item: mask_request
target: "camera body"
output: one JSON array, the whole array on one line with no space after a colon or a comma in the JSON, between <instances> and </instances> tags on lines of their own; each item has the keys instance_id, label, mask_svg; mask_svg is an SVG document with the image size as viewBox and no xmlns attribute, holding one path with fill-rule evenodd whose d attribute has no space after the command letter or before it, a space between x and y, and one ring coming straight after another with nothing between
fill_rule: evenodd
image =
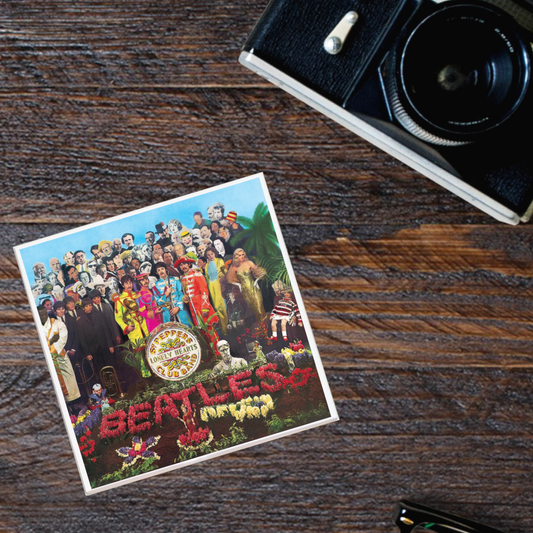
<instances>
[{"instance_id":1,"label":"camera body","mask_svg":"<svg viewBox=\"0 0 533 533\"><path fill-rule=\"evenodd\" d=\"M533 104L531 81L533 29L533 7L528 0L466 0L378 0L272 0L247 40L239 62L497 219L510 224L528 221L533 211L533 153L527 133Z\"/></svg>"}]
</instances>

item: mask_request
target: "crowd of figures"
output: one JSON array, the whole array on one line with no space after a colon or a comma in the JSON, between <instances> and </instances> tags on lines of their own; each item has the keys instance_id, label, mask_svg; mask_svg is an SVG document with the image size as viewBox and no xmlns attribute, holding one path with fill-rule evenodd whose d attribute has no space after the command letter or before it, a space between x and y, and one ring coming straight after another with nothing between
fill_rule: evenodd
<instances>
[{"instance_id":1,"label":"crowd of figures","mask_svg":"<svg viewBox=\"0 0 533 533\"><path fill-rule=\"evenodd\" d=\"M156 224L155 229L146 232L142 244L135 244L136 236L126 232L119 238L99 240L87 250L65 251L49 260L49 269L41 261L33 265L34 282L32 291L52 354L64 358L58 368L60 383L70 410L90 397L84 366L92 369L94 378L89 385L98 386L100 371L105 365L120 366L120 345L128 340L139 345L158 325L175 321L190 327L199 326L218 357L218 341L228 341L241 357L263 355L258 341L243 353L235 342L261 325L267 333L269 343L288 340L296 335L290 330L297 330L300 338L305 335L297 305L290 289L278 280L271 286L275 296L265 310L265 303L259 282L266 274L265 270L249 258L243 248L234 248L235 236L243 230L234 211L224 214L224 205L217 203L208 209L206 219L200 211L193 214L194 223L190 229L176 219ZM150 372L145 363L141 375L148 377Z\"/></svg>"}]
</instances>

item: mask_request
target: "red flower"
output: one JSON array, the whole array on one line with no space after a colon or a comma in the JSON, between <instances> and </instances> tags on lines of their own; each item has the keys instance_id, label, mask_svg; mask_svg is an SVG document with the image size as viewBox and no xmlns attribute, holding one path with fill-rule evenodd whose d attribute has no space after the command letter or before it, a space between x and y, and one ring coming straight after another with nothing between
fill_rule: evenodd
<instances>
[{"instance_id":1,"label":"red flower","mask_svg":"<svg viewBox=\"0 0 533 533\"><path fill-rule=\"evenodd\" d=\"M230 396L229 392L224 394L215 396L211 398L209 397L202 384L198 383L196 386L198 391L200 394L205 405L210 407L213 403L218 404L224 403L228 400Z\"/></svg>"},{"instance_id":2,"label":"red flower","mask_svg":"<svg viewBox=\"0 0 533 533\"><path fill-rule=\"evenodd\" d=\"M112 438L116 437L125 432L127 427L126 422L127 414L122 410L118 410L103 417L102 423L100 429L100 436L102 439L107 438Z\"/></svg>"},{"instance_id":3,"label":"red flower","mask_svg":"<svg viewBox=\"0 0 533 533\"><path fill-rule=\"evenodd\" d=\"M165 395L157 396L154 407L155 415L155 424L162 424L162 415L169 415L173 418L177 418L179 416L179 412L172 398L168 395L164 394ZM162 403L167 404L162 408Z\"/></svg>"},{"instance_id":4,"label":"red flower","mask_svg":"<svg viewBox=\"0 0 533 533\"><path fill-rule=\"evenodd\" d=\"M147 403L137 404L135 406L131 406L129 410L128 423L128 428L131 434L133 435L140 432L148 430L151 428L151 423L148 421L138 424L136 422L143 420L147 420L150 414L151 404Z\"/></svg>"},{"instance_id":5,"label":"red flower","mask_svg":"<svg viewBox=\"0 0 533 533\"><path fill-rule=\"evenodd\" d=\"M303 369L296 368L288 379L284 379L283 388L286 389L290 385L292 389L299 393L299 389L307 385L308 381L312 378L317 377L317 373L313 372L312 368Z\"/></svg>"},{"instance_id":6,"label":"red flower","mask_svg":"<svg viewBox=\"0 0 533 533\"><path fill-rule=\"evenodd\" d=\"M261 380L268 379L274 381L274 384L269 384L264 381L261 381L261 387L267 391L272 393L280 390L284 385L284 380L283 376L275 371L277 369L277 365L272 362L257 369L256 374Z\"/></svg>"}]
</instances>

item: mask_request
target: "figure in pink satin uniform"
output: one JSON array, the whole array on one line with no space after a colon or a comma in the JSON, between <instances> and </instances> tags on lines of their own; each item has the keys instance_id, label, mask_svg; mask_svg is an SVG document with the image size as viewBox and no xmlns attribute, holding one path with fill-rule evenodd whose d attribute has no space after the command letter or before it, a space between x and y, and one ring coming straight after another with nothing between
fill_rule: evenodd
<instances>
[{"instance_id":1,"label":"figure in pink satin uniform","mask_svg":"<svg viewBox=\"0 0 533 533\"><path fill-rule=\"evenodd\" d=\"M135 276L141 287L137 294L138 294L138 303L140 310L141 308L140 314L145 318L148 331L151 333L154 329L162 323L162 309L157 305L155 297L149 288L149 275L146 273Z\"/></svg>"}]
</instances>

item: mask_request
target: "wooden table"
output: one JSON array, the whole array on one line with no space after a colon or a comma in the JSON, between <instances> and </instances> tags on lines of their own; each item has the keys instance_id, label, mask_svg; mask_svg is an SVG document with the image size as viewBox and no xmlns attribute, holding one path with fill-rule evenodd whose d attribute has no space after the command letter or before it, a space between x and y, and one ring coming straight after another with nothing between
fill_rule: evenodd
<instances>
[{"instance_id":1,"label":"wooden table","mask_svg":"<svg viewBox=\"0 0 533 533\"><path fill-rule=\"evenodd\" d=\"M533 498L533 327L533 225L510 227L498 223L240 66L237 61L240 49L267 1L73 0L20 0L0 3L1 244L0 255L0 392L0 530L5 532L164 531L324 531L395 532L390 516L393 503L401 496L490 523L508 533L531 531ZM341 418L340 422L88 498L84 497L11 246L259 172L265 173Z\"/></svg>"}]
</instances>

